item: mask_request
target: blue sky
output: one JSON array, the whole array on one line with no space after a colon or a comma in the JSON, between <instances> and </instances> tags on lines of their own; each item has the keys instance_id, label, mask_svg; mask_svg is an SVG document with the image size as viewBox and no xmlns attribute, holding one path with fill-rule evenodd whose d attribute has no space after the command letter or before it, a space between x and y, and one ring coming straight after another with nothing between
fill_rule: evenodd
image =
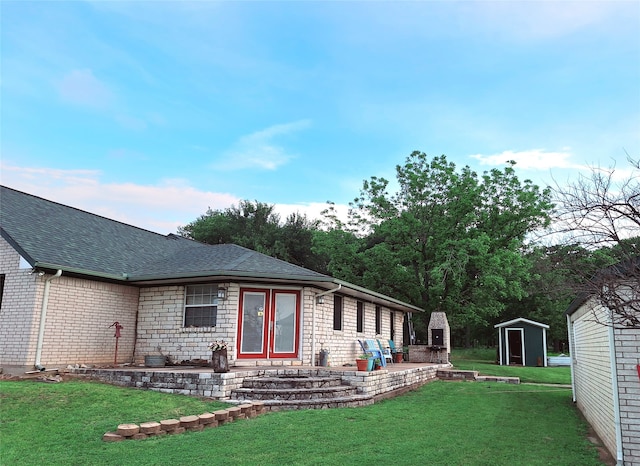
<instances>
[{"instance_id":1,"label":"blue sky","mask_svg":"<svg viewBox=\"0 0 640 466\"><path fill-rule=\"evenodd\" d=\"M351 2L151 2L147 1L53 2L7 1L1 2L0 181L4 185L161 233L173 232L211 208L223 209L246 199L275 204L283 216L295 209L315 217L328 200L343 206L356 197L364 180L376 175L393 179L396 167L415 149L484 171L516 159L518 175L544 185L573 179L589 165L625 167L626 152L637 158L640 153L640 1L545 1L522 2L475 1Z\"/></svg>"}]
</instances>

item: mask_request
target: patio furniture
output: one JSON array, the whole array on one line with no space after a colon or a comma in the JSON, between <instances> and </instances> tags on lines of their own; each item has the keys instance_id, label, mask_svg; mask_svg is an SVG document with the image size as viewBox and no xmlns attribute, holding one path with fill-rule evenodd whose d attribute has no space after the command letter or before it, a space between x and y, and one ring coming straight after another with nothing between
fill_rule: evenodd
<instances>
[{"instance_id":1,"label":"patio furniture","mask_svg":"<svg viewBox=\"0 0 640 466\"><path fill-rule=\"evenodd\" d=\"M373 339L368 339L364 341L364 351L369 354L373 357L380 360L381 367L386 367L386 360L382 352L377 345Z\"/></svg>"},{"instance_id":2,"label":"patio furniture","mask_svg":"<svg viewBox=\"0 0 640 466\"><path fill-rule=\"evenodd\" d=\"M376 340L379 347L385 359L388 359L391 363L395 362L393 360L393 356L391 352L390 348L385 348L382 344L380 340Z\"/></svg>"}]
</instances>

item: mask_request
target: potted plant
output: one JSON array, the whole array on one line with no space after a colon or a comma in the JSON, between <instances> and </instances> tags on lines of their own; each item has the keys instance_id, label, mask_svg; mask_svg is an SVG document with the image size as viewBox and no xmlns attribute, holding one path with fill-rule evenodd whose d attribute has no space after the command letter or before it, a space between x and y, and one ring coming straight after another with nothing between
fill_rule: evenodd
<instances>
[{"instance_id":1,"label":"potted plant","mask_svg":"<svg viewBox=\"0 0 640 466\"><path fill-rule=\"evenodd\" d=\"M223 340L217 340L212 342L208 345L208 349L212 352L212 367L216 373L228 372L229 368L227 354L227 343Z\"/></svg>"},{"instance_id":2,"label":"potted plant","mask_svg":"<svg viewBox=\"0 0 640 466\"><path fill-rule=\"evenodd\" d=\"M356 360L357 370L360 371L368 371L369 357L367 354L360 354Z\"/></svg>"},{"instance_id":3,"label":"potted plant","mask_svg":"<svg viewBox=\"0 0 640 466\"><path fill-rule=\"evenodd\" d=\"M380 358L376 358L373 360L374 370L380 370L382 366Z\"/></svg>"}]
</instances>

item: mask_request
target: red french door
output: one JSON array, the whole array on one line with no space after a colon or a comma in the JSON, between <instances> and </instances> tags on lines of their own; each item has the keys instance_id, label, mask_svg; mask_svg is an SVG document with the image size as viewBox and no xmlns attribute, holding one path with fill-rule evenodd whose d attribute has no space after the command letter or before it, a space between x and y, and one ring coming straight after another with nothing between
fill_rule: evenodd
<instances>
[{"instance_id":1,"label":"red french door","mask_svg":"<svg viewBox=\"0 0 640 466\"><path fill-rule=\"evenodd\" d=\"M264 359L277 358L297 358L299 345L300 301L300 292L291 290L264 289L242 288L240 294L238 325L238 358Z\"/></svg>"}]
</instances>

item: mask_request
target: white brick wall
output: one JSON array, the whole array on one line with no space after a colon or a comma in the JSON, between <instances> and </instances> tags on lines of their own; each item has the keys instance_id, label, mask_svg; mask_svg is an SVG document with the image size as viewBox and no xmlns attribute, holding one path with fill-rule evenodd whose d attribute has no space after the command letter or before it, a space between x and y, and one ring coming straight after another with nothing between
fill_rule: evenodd
<instances>
[{"instance_id":1,"label":"white brick wall","mask_svg":"<svg viewBox=\"0 0 640 466\"><path fill-rule=\"evenodd\" d=\"M51 281L41 359L41 364L48 368L65 366L69 364L106 364L114 362L115 350L114 329L107 327L117 320L124 326L118 349L118 362L132 362L135 334L135 317L138 304L138 289L134 287L99 282L68 277L64 275ZM39 276L35 274L30 275L28 269L19 270L19 255L4 240L0 240L0 273L6 274L5 285L0 314L0 348L2 356L2 366L32 369L35 362L37 338L39 329L45 280L52 275Z\"/></svg>"},{"instance_id":2,"label":"white brick wall","mask_svg":"<svg viewBox=\"0 0 640 466\"><path fill-rule=\"evenodd\" d=\"M380 339L384 344L390 337L390 309L382 307L381 334L375 334L375 305L369 302L364 302L364 332L360 333L356 332L357 310L357 300L343 295L343 317L342 330L333 330L333 313L334 305L333 294L324 297L324 304L316 304L316 358L322 347L330 351L330 365L339 366L346 363L355 364L355 359L362 351L357 340L370 339ZM312 363L311 354L312 315L314 295L321 291L305 288L304 293L304 331L303 362L308 365ZM395 333L394 342L397 348L402 348L403 322L404 315L400 312L394 312L394 327Z\"/></svg>"},{"instance_id":3,"label":"white brick wall","mask_svg":"<svg viewBox=\"0 0 640 466\"><path fill-rule=\"evenodd\" d=\"M213 340L226 340L229 344L228 356L231 363L235 362L236 356L237 322L240 284L236 283L219 284L226 289L227 298L218 305L217 326L213 328L188 329L183 327L184 301L184 286L171 286L147 288L141 288L138 323L138 340L135 357L136 362L142 363L146 354L162 354L170 356L176 362L195 359L211 359L206 345ZM390 337L390 310L382 307L382 334L375 335L375 306L370 303L365 303L364 333L356 333L356 300L348 297L344 297L343 327L341 331L333 331L333 296L325 296L324 304L318 304L316 310L316 357L322 346L330 351L330 364L335 366L347 363L355 364L356 356L362 352L356 339L377 338L387 341ZM305 287L302 291L302 330L300 358L304 364L312 364L312 314L315 295L319 290ZM395 344L402 348L403 313L394 311ZM255 286L261 289L269 288L269 285L263 284Z\"/></svg>"},{"instance_id":4,"label":"white brick wall","mask_svg":"<svg viewBox=\"0 0 640 466\"><path fill-rule=\"evenodd\" d=\"M640 362L640 329L615 329L616 364L618 375L618 388L620 408L620 416L622 436L622 445L625 464L640 464L640 376L636 367Z\"/></svg>"},{"instance_id":5,"label":"white brick wall","mask_svg":"<svg viewBox=\"0 0 640 466\"><path fill-rule=\"evenodd\" d=\"M575 395L578 407L601 438L610 452L615 456L617 450L616 445L614 418L614 399L610 353L610 347L614 344L618 389L617 396L619 401L623 456L625 465L640 464L640 377L636 367L640 362L640 329L614 329L614 343L610 341L610 328L595 321L593 308L599 322L608 322L607 313L600 307L589 302L571 316L573 328L573 351Z\"/></svg>"},{"instance_id":6,"label":"white brick wall","mask_svg":"<svg viewBox=\"0 0 640 466\"><path fill-rule=\"evenodd\" d=\"M29 275L29 269L19 269L20 256L4 239L0 238L0 273L5 275L4 289L0 311L0 366L5 367L16 367L25 368L33 365L35 358L35 341L37 337L38 329L37 315L39 315L39 308L36 303L42 301L36 299L38 287L38 275Z\"/></svg>"},{"instance_id":7,"label":"white brick wall","mask_svg":"<svg viewBox=\"0 0 640 466\"><path fill-rule=\"evenodd\" d=\"M609 348L609 328L593 321L593 315L587 312L583 315L574 314L573 318L578 318L573 324L573 332L574 342L573 353L575 394L577 406L596 431L610 452L616 453L616 440L614 418L614 407ZM601 319L604 315L600 308Z\"/></svg>"},{"instance_id":8,"label":"white brick wall","mask_svg":"<svg viewBox=\"0 0 640 466\"><path fill-rule=\"evenodd\" d=\"M228 353L230 361L235 360L235 340L238 299L238 287L225 284L219 286L227 288L227 298L218 304L217 323L215 328L183 328L185 292L185 286L171 286L144 288L140 290L140 298L138 324L138 342L135 356L136 362L143 363L145 355L162 354L169 357L175 362L197 359L210 359L211 355L206 346L213 340L224 340L230 343Z\"/></svg>"}]
</instances>

